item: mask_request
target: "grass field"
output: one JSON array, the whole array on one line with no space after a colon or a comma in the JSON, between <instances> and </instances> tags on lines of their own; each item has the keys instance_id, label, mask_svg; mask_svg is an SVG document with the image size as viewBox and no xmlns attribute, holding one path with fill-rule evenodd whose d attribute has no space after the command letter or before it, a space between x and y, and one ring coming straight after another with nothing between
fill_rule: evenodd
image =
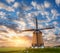
<instances>
[{"instance_id":1,"label":"grass field","mask_svg":"<svg viewBox=\"0 0 60 53\"><path fill-rule=\"evenodd\" d=\"M0 53L60 53L60 48L44 48L34 49L28 48L30 49L20 48L0 48Z\"/></svg>"}]
</instances>

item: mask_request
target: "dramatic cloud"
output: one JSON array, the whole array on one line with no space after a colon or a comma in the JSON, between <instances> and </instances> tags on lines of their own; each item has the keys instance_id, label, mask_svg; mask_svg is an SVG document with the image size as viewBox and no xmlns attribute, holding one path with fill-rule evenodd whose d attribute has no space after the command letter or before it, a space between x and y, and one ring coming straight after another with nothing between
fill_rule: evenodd
<instances>
[{"instance_id":1,"label":"dramatic cloud","mask_svg":"<svg viewBox=\"0 0 60 53\"><path fill-rule=\"evenodd\" d=\"M10 4L10 3L16 1L14 0L6 0L6 2Z\"/></svg>"},{"instance_id":2,"label":"dramatic cloud","mask_svg":"<svg viewBox=\"0 0 60 53\"><path fill-rule=\"evenodd\" d=\"M49 2L45 1L44 4L45 8L47 8L51 7L51 4Z\"/></svg>"},{"instance_id":3,"label":"dramatic cloud","mask_svg":"<svg viewBox=\"0 0 60 53\"><path fill-rule=\"evenodd\" d=\"M5 13L1 11L0 12L0 16L6 15L5 14Z\"/></svg>"},{"instance_id":4,"label":"dramatic cloud","mask_svg":"<svg viewBox=\"0 0 60 53\"><path fill-rule=\"evenodd\" d=\"M51 11L52 15L52 19L57 19L57 16L60 16L60 14L56 11L58 10L52 9Z\"/></svg>"},{"instance_id":5,"label":"dramatic cloud","mask_svg":"<svg viewBox=\"0 0 60 53\"><path fill-rule=\"evenodd\" d=\"M56 3L59 7L60 5L60 0L55 0Z\"/></svg>"},{"instance_id":6,"label":"dramatic cloud","mask_svg":"<svg viewBox=\"0 0 60 53\"><path fill-rule=\"evenodd\" d=\"M6 19L5 15L6 15L4 12L0 11L0 18L2 18Z\"/></svg>"},{"instance_id":7,"label":"dramatic cloud","mask_svg":"<svg viewBox=\"0 0 60 53\"><path fill-rule=\"evenodd\" d=\"M0 2L0 11L1 9L0 14L0 33L1 31L0 35L2 36L3 35L2 39L3 37L3 39L9 37L9 41L13 41L11 40L12 36L16 36L14 37L19 36L30 36L28 37L33 36L33 32L26 32L20 33L20 30L29 29L35 28L35 19L37 16L38 22L38 28L40 29L41 28L45 28L46 26L51 27L49 26L54 25L55 28L47 30L42 30L43 34L44 41L45 39L46 41L51 43L52 42L58 41L56 39L57 36L54 34L57 33L57 30L59 34L60 30L59 26L60 26L58 22L59 17L60 15L57 9L55 9L53 5L49 2L47 1L42 2L44 3L38 3L35 1L31 1L30 5L28 5L24 2L15 2L15 0L6 0L6 2L10 5L6 5L5 3Z\"/></svg>"},{"instance_id":8,"label":"dramatic cloud","mask_svg":"<svg viewBox=\"0 0 60 53\"><path fill-rule=\"evenodd\" d=\"M7 11L14 11L14 10L11 6L7 6L6 4L0 2L0 9L3 9Z\"/></svg>"},{"instance_id":9,"label":"dramatic cloud","mask_svg":"<svg viewBox=\"0 0 60 53\"><path fill-rule=\"evenodd\" d=\"M21 5L17 2L15 2L13 6L15 8L19 8L17 7Z\"/></svg>"}]
</instances>

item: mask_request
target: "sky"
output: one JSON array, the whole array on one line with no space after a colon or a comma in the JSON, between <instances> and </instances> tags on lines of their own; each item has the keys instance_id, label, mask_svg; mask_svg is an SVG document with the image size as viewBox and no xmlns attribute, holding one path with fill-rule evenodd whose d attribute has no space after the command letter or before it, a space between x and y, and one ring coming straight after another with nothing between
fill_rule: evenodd
<instances>
[{"instance_id":1,"label":"sky","mask_svg":"<svg viewBox=\"0 0 60 53\"><path fill-rule=\"evenodd\" d=\"M0 0L0 44L1 42L0 46L2 46L2 44L7 43L10 41L14 40L10 38L12 38L12 37L17 39L21 39L16 37L19 36L17 37L23 36L26 37L24 36L31 38L33 36L33 32L27 32L19 33L20 30L28 29L32 29L33 28L34 30L35 26L35 18L34 20L35 16L38 20L38 27L39 29L44 28L46 28L48 26L49 27L50 26L54 26L55 28L47 30L41 30L43 34L42 34L44 41L46 44L49 43L48 45L52 43L54 45L55 45L57 44L55 43L60 44L60 0ZM30 38L29 42L31 40Z\"/></svg>"}]
</instances>

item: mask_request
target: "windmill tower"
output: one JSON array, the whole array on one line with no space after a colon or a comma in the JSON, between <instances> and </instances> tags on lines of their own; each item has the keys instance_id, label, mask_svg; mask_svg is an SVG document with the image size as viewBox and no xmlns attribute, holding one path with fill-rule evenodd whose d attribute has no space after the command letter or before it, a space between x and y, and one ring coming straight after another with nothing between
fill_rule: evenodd
<instances>
[{"instance_id":1,"label":"windmill tower","mask_svg":"<svg viewBox=\"0 0 60 53\"><path fill-rule=\"evenodd\" d=\"M42 36L42 32L39 30L51 29L55 28L54 27L50 27L46 28L38 29L38 23L37 18L35 18L36 24L35 23L36 27L35 29L29 29L20 31L20 32L33 31L33 35L32 42L32 47L35 47L33 48L38 47L42 47L43 46L44 47L43 37Z\"/></svg>"},{"instance_id":2,"label":"windmill tower","mask_svg":"<svg viewBox=\"0 0 60 53\"><path fill-rule=\"evenodd\" d=\"M33 33L32 43L32 47L39 47L44 46L43 38L42 37L42 33L38 28L38 23L37 18L35 18L36 22L36 28L34 32Z\"/></svg>"}]
</instances>

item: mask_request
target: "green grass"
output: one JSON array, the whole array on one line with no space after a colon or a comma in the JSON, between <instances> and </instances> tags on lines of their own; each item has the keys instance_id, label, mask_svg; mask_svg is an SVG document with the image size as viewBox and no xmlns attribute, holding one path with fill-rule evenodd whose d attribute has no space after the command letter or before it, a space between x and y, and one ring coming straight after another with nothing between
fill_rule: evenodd
<instances>
[{"instance_id":1,"label":"green grass","mask_svg":"<svg viewBox=\"0 0 60 53\"><path fill-rule=\"evenodd\" d=\"M28 49L29 53L60 53L60 48L41 48L39 49Z\"/></svg>"},{"instance_id":2,"label":"green grass","mask_svg":"<svg viewBox=\"0 0 60 53\"><path fill-rule=\"evenodd\" d=\"M24 48L0 48L0 53L19 53L24 51L26 49Z\"/></svg>"},{"instance_id":3,"label":"green grass","mask_svg":"<svg viewBox=\"0 0 60 53\"><path fill-rule=\"evenodd\" d=\"M36 49L28 48L29 49L21 48L0 48L0 53L60 53L60 48L40 48Z\"/></svg>"}]
</instances>

